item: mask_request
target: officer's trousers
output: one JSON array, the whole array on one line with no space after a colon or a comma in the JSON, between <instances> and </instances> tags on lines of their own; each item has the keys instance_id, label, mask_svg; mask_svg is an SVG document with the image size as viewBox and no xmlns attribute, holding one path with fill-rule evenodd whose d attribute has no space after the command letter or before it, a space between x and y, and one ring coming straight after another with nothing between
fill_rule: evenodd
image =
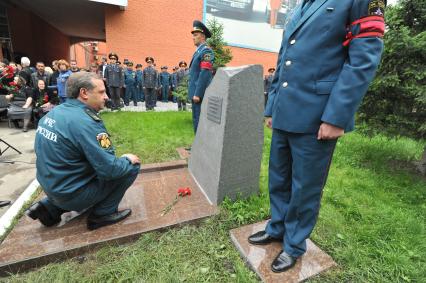
<instances>
[{"instance_id":1,"label":"officer's trousers","mask_svg":"<svg viewBox=\"0 0 426 283\"><path fill-rule=\"evenodd\" d=\"M146 109L149 110L153 109L155 105L156 91L156 89L154 88L145 88L145 101Z\"/></svg>"},{"instance_id":2,"label":"officer's trousers","mask_svg":"<svg viewBox=\"0 0 426 283\"><path fill-rule=\"evenodd\" d=\"M186 99L178 98L177 97L178 109L180 111L186 111ZM176 98L175 96L174 98Z\"/></svg>"},{"instance_id":3,"label":"officer's trousers","mask_svg":"<svg viewBox=\"0 0 426 283\"><path fill-rule=\"evenodd\" d=\"M145 97L144 93L143 88L140 84L137 88L138 100L138 101L143 102L145 101Z\"/></svg>"},{"instance_id":4,"label":"officer's trousers","mask_svg":"<svg viewBox=\"0 0 426 283\"><path fill-rule=\"evenodd\" d=\"M163 86L162 89L162 102L168 102L168 98L169 86Z\"/></svg>"},{"instance_id":5,"label":"officer's trousers","mask_svg":"<svg viewBox=\"0 0 426 283\"><path fill-rule=\"evenodd\" d=\"M131 173L119 179L107 181L98 179L95 179L90 183L75 194L72 198L66 199L59 199L52 196L48 196L41 201L44 206L48 209L49 213L53 216L58 216L64 211L81 211L88 208L93 208L92 214L93 213L100 216L112 214L117 211L118 206L126 191L133 183L138 175L139 170L135 170L134 173Z\"/></svg>"},{"instance_id":6,"label":"officer's trousers","mask_svg":"<svg viewBox=\"0 0 426 283\"><path fill-rule=\"evenodd\" d=\"M196 103L192 102L192 113L193 123L194 133L196 133L199 121L201 109L201 103Z\"/></svg>"},{"instance_id":7,"label":"officer's trousers","mask_svg":"<svg viewBox=\"0 0 426 283\"><path fill-rule=\"evenodd\" d=\"M113 87L109 86L109 90L112 102L113 102L113 108L117 109L120 108L120 100L121 88L119 87Z\"/></svg>"},{"instance_id":8,"label":"officer's trousers","mask_svg":"<svg viewBox=\"0 0 426 283\"><path fill-rule=\"evenodd\" d=\"M293 257L298 257L304 254L306 250L306 240L310 235L316 223L323 189L325 185L335 146L337 140L317 141L317 133L309 134L303 134L291 133L280 130L274 128L272 137L269 167L269 187L271 214L271 220L267 223L266 232L270 235L277 238L283 238L283 250Z\"/></svg>"},{"instance_id":9,"label":"officer's trousers","mask_svg":"<svg viewBox=\"0 0 426 283\"><path fill-rule=\"evenodd\" d=\"M132 86L127 86L125 89L125 95L124 102L126 106L128 106L131 99L132 100L133 100L134 105L136 106L138 101L137 94L137 92L136 87Z\"/></svg>"}]
</instances>

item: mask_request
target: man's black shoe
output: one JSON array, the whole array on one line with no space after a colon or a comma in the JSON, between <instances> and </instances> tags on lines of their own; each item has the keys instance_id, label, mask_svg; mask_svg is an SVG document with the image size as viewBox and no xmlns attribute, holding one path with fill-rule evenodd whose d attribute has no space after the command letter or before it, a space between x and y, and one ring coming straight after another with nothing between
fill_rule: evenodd
<instances>
[{"instance_id":1,"label":"man's black shoe","mask_svg":"<svg viewBox=\"0 0 426 283\"><path fill-rule=\"evenodd\" d=\"M37 219L45 226L49 227L59 223L61 221L61 217L52 217L51 215L45 207L44 205L39 202L37 202L32 205L28 210L27 208L26 214L30 217L35 220Z\"/></svg>"},{"instance_id":2,"label":"man's black shoe","mask_svg":"<svg viewBox=\"0 0 426 283\"><path fill-rule=\"evenodd\" d=\"M0 201L0 207L3 207L11 204L11 201Z\"/></svg>"},{"instance_id":3,"label":"man's black shoe","mask_svg":"<svg viewBox=\"0 0 426 283\"><path fill-rule=\"evenodd\" d=\"M101 216L97 216L93 214L89 215L88 219L87 220L87 226L89 230L94 230L104 226L114 224L128 217L131 213L131 209L127 209L113 213L109 215Z\"/></svg>"},{"instance_id":4,"label":"man's black shoe","mask_svg":"<svg viewBox=\"0 0 426 283\"><path fill-rule=\"evenodd\" d=\"M275 259L272 263L271 267L272 271L278 273L283 272L289 269L295 265L298 259L289 255L284 251L281 251L280 253Z\"/></svg>"},{"instance_id":5,"label":"man's black shoe","mask_svg":"<svg viewBox=\"0 0 426 283\"><path fill-rule=\"evenodd\" d=\"M273 237L266 233L266 231L260 231L250 236L249 237L248 239L249 243L256 245L265 245L275 241L282 242L282 239L276 238Z\"/></svg>"}]
</instances>

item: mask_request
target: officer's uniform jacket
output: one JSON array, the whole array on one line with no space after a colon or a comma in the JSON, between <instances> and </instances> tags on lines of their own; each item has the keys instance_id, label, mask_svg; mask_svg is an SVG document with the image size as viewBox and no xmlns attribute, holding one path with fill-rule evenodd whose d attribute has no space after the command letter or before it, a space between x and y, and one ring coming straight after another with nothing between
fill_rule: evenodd
<instances>
[{"instance_id":1,"label":"officer's uniform jacket","mask_svg":"<svg viewBox=\"0 0 426 283\"><path fill-rule=\"evenodd\" d=\"M186 74L185 70L183 70L179 69L177 72L176 77L177 83L176 83L178 87L180 85L184 78L187 74Z\"/></svg>"},{"instance_id":2,"label":"officer's uniform jacket","mask_svg":"<svg viewBox=\"0 0 426 283\"><path fill-rule=\"evenodd\" d=\"M136 70L136 83L139 88L142 88L143 86L143 71L141 70Z\"/></svg>"},{"instance_id":3,"label":"officer's uniform jacket","mask_svg":"<svg viewBox=\"0 0 426 283\"><path fill-rule=\"evenodd\" d=\"M264 82L264 92L269 92L270 88L272 84L273 78L275 76L271 75L267 75L266 77L265 75Z\"/></svg>"},{"instance_id":4,"label":"officer's uniform jacket","mask_svg":"<svg viewBox=\"0 0 426 283\"><path fill-rule=\"evenodd\" d=\"M40 120L35 139L35 149L37 156L37 179L47 194L55 197L55 199L64 200L75 197L77 193L96 178L103 180L114 180L125 176L137 170L137 166L132 166L131 162L125 157L117 158L108 133L101 118L91 109L77 99L68 99L65 103L56 107Z\"/></svg>"},{"instance_id":5,"label":"officer's uniform jacket","mask_svg":"<svg viewBox=\"0 0 426 283\"><path fill-rule=\"evenodd\" d=\"M204 43L198 47L192 58L189 69L189 82L188 97L191 101L194 96L199 97L202 101L206 89L210 83L212 78L213 67L214 59L214 55L213 50Z\"/></svg>"},{"instance_id":6,"label":"officer's uniform jacket","mask_svg":"<svg viewBox=\"0 0 426 283\"><path fill-rule=\"evenodd\" d=\"M384 0L315 0L308 10L301 17L301 4L296 8L286 25L278 58L277 68L269 94L269 98L264 115L272 118L273 128L295 133L313 133L317 132L321 123L325 122L350 131L354 129L354 115L370 83L373 79L380 60L383 47L384 19L383 21Z\"/></svg>"},{"instance_id":7,"label":"officer's uniform jacket","mask_svg":"<svg viewBox=\"0 0 426 283\"><path fill-rule=\"evenodd\" d=\"M136 71L128 69L125 72L125 83L126 87L136 87L137 85Z\"/></svg>"},{"instance_id":8,"label":"officer's uniform jacket","mask_svg":"<svg viewBox=\"0 0 426 283\"><path fill-rule=\"evenodd\" d=\"M124 85L124 72L122 67L117 65L118 64L110 64L106 67L105 71L104 76L106 79L107 86L112 87L123 87Z\"/></svg>"},{"instance_id":9,"label":"officer's uniform jacket","mask_svg":"<svg viewBox=\"0 0 426 283\"><path fill-rule=\"evenodd\" d=\"M159 76L160 84L162 87L166 87L171 85L171 75L167 72L161 72Z\"/></svg>"},{"instance_id":10,"label":"officer's uniform jacket","mask_svg":"<svg viewBox=\"0 0 426 283\"><path fill-rule=\"evenodd\" d=\"M143 86L146 88L157 88L158 86L158 73L153 67L147 66L143 71L143 77L142 75L143 81Z\"/></svg>"}]
</instances>

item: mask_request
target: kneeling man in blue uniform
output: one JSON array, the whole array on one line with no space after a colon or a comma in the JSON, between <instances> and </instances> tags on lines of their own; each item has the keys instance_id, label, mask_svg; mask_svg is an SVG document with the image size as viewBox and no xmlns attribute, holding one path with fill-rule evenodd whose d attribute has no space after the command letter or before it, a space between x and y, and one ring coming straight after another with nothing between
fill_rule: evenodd
<instances>
[{"instance_id":1,"label":"kneeling man in blue uniform","mask_svg":"<svg viewBox=\"0 0 426 283\"><path fill-rule=\"evenodd\" d=\"M205 25L197 20L193 22L193 29L191 32L193 36L193 40L194 44L197 48L192 58L189 69L189 81L188 96L192 104L192 112L194 133L196 133L200 116L201 106L206 89L212 80L214 57L213 50L207 46L206 39L211 37L211 33Z\"/></svg>"},{"instance_id":2,"label":"kneeling man in blue uniform","mask_svg":"<svg viewBox=\"0 0 426 283\"><path fill-rule=\"evenodd\" d=\"M128 188L132 185L140 170L140 159L134 154L125 154L119 158L115 156L115 150L102 120L98 115L99 111L104 108L107 97L102 78L93 73L79 72L71 75L67 83L67 102L57 107L40 120L36 134L35 143L37 178L47 197L31 206L26 213L31 217L39 220L44 226L52 226L60 222L62 213L69 211L80 211L90 208L90 213L87 220L88 229L92 230L121 221L131 214L130 208L118 212L118 206Z\"/></svg>"},{"instance_id":3,"label":"kneeling man in blue uniform","mask_svg":"<svg viewBox=\"0 0 426 283\"><path fill-rule=\"evenodd\" d=\"M273 241L283 242L283 249L274 260L271 267L274 272L281 272L291 268L306 251L306 243L316 223L320 206L321 195L326 181L334 149L338 138L354 129L354 115L376 72L383 48L383 37L385 26L383 17L385 5L384 0L305 0L295 10L286 26L278 58L277 68L270 91L265 113L267 126L273 129L269 167L269 186L271 213L271 218L265 229L250 236L248 240L252 244L267 244Z\"/></svg>"}]
</instances>

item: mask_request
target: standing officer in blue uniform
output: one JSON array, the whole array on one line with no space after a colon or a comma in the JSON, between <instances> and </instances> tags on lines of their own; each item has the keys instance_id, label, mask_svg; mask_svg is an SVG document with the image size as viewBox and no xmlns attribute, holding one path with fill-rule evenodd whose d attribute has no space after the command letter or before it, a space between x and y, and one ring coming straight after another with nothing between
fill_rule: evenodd
<instances>
[{"instance_id":1,"label":"standing officer in blue uniform","mask_svg":"<svg viewBox=\"0 0 426 283\"><path fill-rule=\"evenodd\" d=\"M182 84L183 84L185 76L188 76L188 72L186 71L187 65L188 64L184 61L181 61L179 64L179 70L178 68L176 79L177 77L177 87L178 87ZM178 109L180 111L186 111L186 99L178 98L177 97Z\"/></svg>"},{"instance_id":2,"label":"standing officer in blue uniform","mask_svg":"<svg viewBox=\"0 0 426 283\"><path fill-rule=\"evenodd\" d=\"M60 222L62 213L66 211L80 211L91 208L87 221L88 229L95 229L118 222L131 215L130 208L118 212L118 206L126 191L132 185L140 170L140 159L134 154L125 154L119 158L115 156L115 150L102 120L98 115L99 111L104 108L107 97L103 81L99 76L93 73L79 72L71 75L67 83L67 101L54 109L41 119L36 134L35 143L37 178L47 196L42 200L34 204L28 209L27 213L33 220L38 219L44 226L52 226Z\"/></svg>"},{"instance_id":3,"label":"standing officer in blue uniform","mask_svg":"<svg viewBox=\"0 0 426 283\"><path fill-rule=\"evenodd\" d=\"M134 106L137 106L138 99L137 96L137 86L136 71L133 70L133 62L128 62L127 64L127 68L125 72L125 97L124 101L126 106L128 106L131 99L133 101Z\"/></svg>"},{"instance_id":4,"label":"standing officer in blue uniform","mask_svg":"<svg viewBox=\"0 0 426 283\"><path fill-rule=\"evenodd\" d=\"M109 89L110 96L113 103L112 110L116 110L120 108L120 98L121 94L124 84L124 72L122 67L117 63L118 57L116 53L110 53L108 57L111 63L105 68L104 76L106 84Z\"/></svg>"},{"instance_id":5,"label":"standing officer in blue uniform","mask_svg":"<svg viewBox=\"0 0 426 283\"><path fill-rule=\"evenodd\" d=\"M137 94L138 100L139 102L143 102L145 101L143 89L143 75L142 64L137 64L136 67L136 76Z\"/></svg>"},{"instance_id":6,"label":"standing officer in blue uniform","mask_svg":"<svg viewBox=\"0 0 426 283\"><path fill-rule=\"evenodd\" d=\"M212 78L214 57L213 51L206 43L206 39L211 38L211 33L208 29L202 22L195 20L193 23L193 29L191 32L193 36L193 40L194 44L197 48L193 56L190 64L189 77L190 77L189 82L188 97L192 102L193 127L195 134L197 129L201 110L201 105L206 89L210 83Z\"/></svg>"},{"instance_id":7,"label":"standing officer in blue uniform","mask_svg":"<svg viewBox=\"0 0 426 283\"><path fill-rule=\"evenodd\" d=\"M159 76L160 87L162 92L162 102L168 102L168 97L172 82L171 80L171 76L168 72L167 69L169 68L166 66L162 66L161 68L161 72Z\"/></svg>"},{"instance_id":8,"label":"standing officer in blue uniform","mask_svg":"<svg viewBox=\"0 0 426 283\"><path fill-rule=\"evenodd\" d=\"M153 68L154 60L152 57L147 57L145 60L148 65L143 71L143 77L142 75L143 81L142 80L143 88L143 89L145 93L145 100L146 110L154 110L156 97L156 90L158 87L158 72Z\"/></svg>"},{"instance_id":9,"label":"standing officer in blue uniform","mask_svg":"<svg viewBox=\"0 0 426 283\"><path fill-rule=\"evenodd\" d=\"M264 81L264 88L265 108L267 103L268 98L268 94L270 90L272 83L274 75L275 69L276 68L272 68L268 69L268 75L265 76Z\"/></svg>"},{"instance_id":10,"label":"standing officer in blue uniform","mask_svg":"<svg viewBox=\"0 0 426 283\"><path fill-rule=\"evenodd\" d=\"M269 168L269 185L271 216L265 230L251 235L248 240L253 244L266 244L272 241L279 241L283 243L283 249L274 260L271 267L274 272L281 272L291 268L306 251L306 240L310 235L317 220L322 192L326 181L334 149L338 138L354 129L354 115L374 76L380 60L383 47L382 39L385 27L383 16L385 5L384 0L305 0L295 10L285 29L278 58L277 69L273 80L265 113L267 127L273 128Z\"/></svg>"}]
</instances>

